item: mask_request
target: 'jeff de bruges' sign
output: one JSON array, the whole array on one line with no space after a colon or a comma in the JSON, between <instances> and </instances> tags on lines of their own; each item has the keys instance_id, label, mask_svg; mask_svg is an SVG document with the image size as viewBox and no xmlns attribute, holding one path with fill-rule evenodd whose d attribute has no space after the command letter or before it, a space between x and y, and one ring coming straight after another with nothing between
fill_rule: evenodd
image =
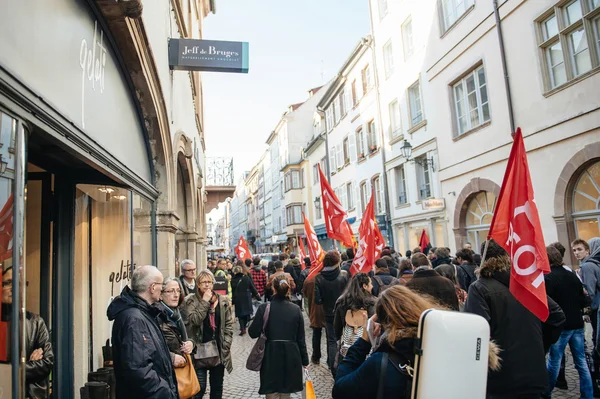
<instances>
[{"instance_id":1,"label":"'jeff de bruges' sign","mask_svg":"<svg viewBox=\"0 0 600 399\"><path fill-rule=\"evenodd\" d=\"M249 46L247 42L237 42L206 40L185 39L170 39L169 44L169 61L171 69L180 70L225 72L242 73L248 73L249 61L248 54Z\"/></svg>"}]
</instances>

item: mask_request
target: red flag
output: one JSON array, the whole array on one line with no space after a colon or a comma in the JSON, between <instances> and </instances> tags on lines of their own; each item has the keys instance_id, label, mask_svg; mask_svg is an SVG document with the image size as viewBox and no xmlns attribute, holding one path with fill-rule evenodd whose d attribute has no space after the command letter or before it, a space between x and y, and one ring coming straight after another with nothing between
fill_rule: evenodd
<instances>
[{"instance_id":1,"label":"red flag","mask_svg":"<svg viewBox=\"0 0 600 399\"><path fill-rule=\"evenodd\" d=\"M492 238L509 253L512 261L510 284L510 291L518 301L541 320L545 322L549 314L544 279L544 274L550 272L550 268L537 207L535 201L521 129L517 128L503 181L487 239Z\"/></svg>"},{"instance_id":2,"label":"red flag","mask_svg":"<svg viewBox=\"0 0 600 399\"><path fill-rule=\"evenodd\" d=\"M319 165L320 182L324 207L324 216L327 233L329 238L335 239L339 241L347 247L352 247L354 242L352 232L345 220L347 216L347 212L342 206L334 191L329 184Z\"/></svg>"},{"instance_id":3,"label":"red flag","mask_svg":"<svg viewBox=\"0 0 600 399\"><path fill-rule=\"evenodd\" d=\"M379 228L377 223L375 219L374 224L374 261L378 259L379 259L385 245L385 241L380 229Z\"/></svg>"},{"instance_id":4,"label":"red flag","mask_svg":"<svg viewBox=\"0 0 600 399\"><path fill-rule=\"evenodd\" d=\"M309 255L311 259L311 268L307 278L309 280L314 277L320 272L323 267L323 263L322 262L325 254L319 242L316 234L312 226L304 214L304 220L305 232L307 240Z\"/></svg>"},{"instance_id":5,"label":"red flag","mask_svg":"<svg viewBox=\"0 0 600 399\"><path fill-rule=\"evenodd\" d=\"M423 229L420 240L420 245L419 243L422 252L425 253L426 253L426 248L430 247L430 242L429 238L425 229Z\"/></svg>"},{"instance_id":6,"label":"red flag","mask_svg":"<svg viewBox=\"0 0 600 399\"><path fill-rule=\"evenodd\" d=\"M243 260L252 258L251 254L248 248L247 243L243 237L244 236L240 236L240 239L234 250L238 258L239 259Z\"/></svg>"},{"instance_id":7,"label":"red flag","mask_svg":"<svg viewBox=\"0 0 600 399\"><path fill-rule=\"evenodd\" d=\"M368 273L371 269L372 271L375 260L375 235L374 202L373 204L374 195L372 194L363 216L359 230L359 243L358 248L350 269L350 273L353 275L359 272Z\"/></svg>"}]
</instances>

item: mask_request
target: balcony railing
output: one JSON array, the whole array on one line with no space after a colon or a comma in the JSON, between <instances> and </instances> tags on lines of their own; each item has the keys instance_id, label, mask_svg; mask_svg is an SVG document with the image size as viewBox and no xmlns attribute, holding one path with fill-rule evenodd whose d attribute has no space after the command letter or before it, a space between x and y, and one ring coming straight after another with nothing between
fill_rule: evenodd
<instances>
[{"instance_id":1,"label":"balcony railing","mask_svg":"<svg viewBox=\"0 0 600 399\"><path fill-rule=\"evenodd\" d=\"M207 173L206 178L206 186L234 186L234 181L233 158L225 157L208 157L206 160L206 169Z\"/></svg>"}]
</instances>

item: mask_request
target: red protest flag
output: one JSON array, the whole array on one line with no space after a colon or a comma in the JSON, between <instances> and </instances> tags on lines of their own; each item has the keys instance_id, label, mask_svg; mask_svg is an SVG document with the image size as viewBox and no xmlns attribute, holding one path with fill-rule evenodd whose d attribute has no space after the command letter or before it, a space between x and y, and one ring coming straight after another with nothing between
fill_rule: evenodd
<instances>
[{"instance_id":1,"label":"red protest flag","mask_svg":"<svg viewBox=\"0 0 600 399\"><path fill-rule=\"evenodd\" d=\"M550 268L537 207L535 201L521 129L517 128L515 135L505 174L488 235L488 239L492 238L509 253L512 261L510 281L510 290L514 297L542 321L546 321L549 314L544 278L544 274L550 272Z\"/></svg>"},{"instance_id":2,"label":"red protest flag","mask_svg":"<svg viewBox=\"0 0 600 399\"><path fill-rule=\"evenodd\" d=\"M243 237L244 236L240 236L240 239L234 250L235 250L236 255L239 259L243 260L252 258L250 251L249 251L247 243Z\"/></svg>"},{"instance_id":3,"label":"red protest flag","mask_svg":"<svg viewBox=\"0 0 600 399\"><path fill-rule=\"evenodd\" d=\"M380 230L376 221L375 219L374 221L374 248L375 246L374 253L374 261L378 259L379 259L385 245L385 240Z\"/></svg>"},{"instance_id":4,"label":"red protest flag","mask_svg":"<svg viewBox=\"0 0 600 399\"><path fill-rule=\"evenodd\" d=\"M368 273L373 267L375 260L375 227L373 193L363 215L363 216L359 230L359 242L357 252L354 258L349 272L353 275L359 272Z\"/></svg>"},{"instance_id":5,"label":"red protest flag","mask_svg":"<svg viewBox=\"0 0 600 399\"><path fill-rule=\"evenodd\" d=\"M308 248L311 261L311 268L307 278L309 280L314 277L320 272L323 267L323 259L325 254L319 242L316 234L312 226L304 214L304 219L305 233L306 235Z\"/></svg>"},{"instance_id":6,"label":"red protest flag","mask_svg":"<svg viewBox=\"0 0 600 399\"><path fill-rule=\"evenodd\" d=\"M423 229L420 239L420 243L419 245L421 249L421 250L424 254L426 253L426 249L431 247L429 238L425 229Z\"/></svg>"},{"instance_id":7,"label":"red protest flag","mask_svg":"<svg viewBox=\"0 0 600 399\"><path fill-rule=\"evenodd\" d=\"M307 256L302 237L301 236L298 240L299 246L299 252L302 259L301 260L302 269L303 271L305 267L304 260Z\"/></svg>"},{"instance_id":8,"label":"red protest flag","mask_svg":"<svg viewBox=\"0 0 600 399\"><path fill-rule=\"evenodd\" d=\"M328 237L339 241L347 247L352 247L354 242L353 239L352 230L347 228L348 227L346 223L344 223L347 216L347 212L342 206L334 191L329 184L319 165L318 168L320 176L320 181L322 196L324 207L324 219Z\"/></svg>"}]
</instances>

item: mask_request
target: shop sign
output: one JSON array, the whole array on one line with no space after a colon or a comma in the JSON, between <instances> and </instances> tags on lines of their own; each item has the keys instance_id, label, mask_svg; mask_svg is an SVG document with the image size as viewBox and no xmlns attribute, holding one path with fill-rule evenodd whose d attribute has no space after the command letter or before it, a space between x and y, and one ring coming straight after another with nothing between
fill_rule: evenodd
<instances>
[{"instance_id":1,"label":"shop sign","mask_svg":"<svg viewBox=\"0 0 600 399\"><path fill-rule=\"evenodd\" d=\"M445 199L443 198L435 199L437 198L433 198L431 199L423 200L422 203L423 210L440 210L445 209Z\"/></svg>"},{"instance_id":2,"label":"shop sign","mask_svg":"<svg viewBox=\"0 0 600 399\"><path fill-rule=\"evenodd\" d=\"M181 39L173 38L169 40L169 60L170 68L176 70L199 71L227 72L234 73L248 73L249 67L249 42L243 42L220 41L210 40Z\"/></svg>"}]
</instances>

